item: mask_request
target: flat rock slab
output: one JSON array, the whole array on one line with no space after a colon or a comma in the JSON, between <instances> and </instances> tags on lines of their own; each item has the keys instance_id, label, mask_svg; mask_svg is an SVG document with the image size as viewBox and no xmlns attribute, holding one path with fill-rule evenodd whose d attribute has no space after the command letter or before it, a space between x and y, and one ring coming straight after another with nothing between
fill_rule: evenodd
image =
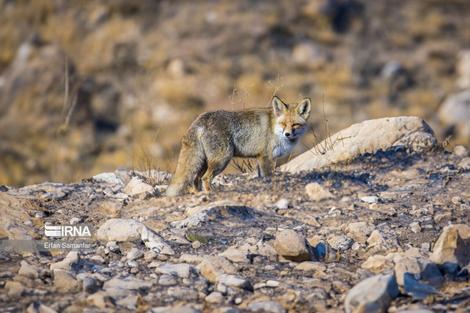
<instances>
[{"instance_id":1,"label":"flat rock slab","mask_svg":"<svg viewBox=\"0 0 470 313\"><path fill-rule=\"evenodd\" d=\"M380 150L387 150L393 147L400 146L404 146L414 151L419 151L427 149L436 145L437 141L432 130L426 122L420 118L411 116L402 116L369 120L359 123L353 125L336 133L311 149L298 156L289 162L280 167L281 171L294 173L302 171L312 170L340 162L351 160L365 153L374 153Z\"/></svg>"}]
</instances>

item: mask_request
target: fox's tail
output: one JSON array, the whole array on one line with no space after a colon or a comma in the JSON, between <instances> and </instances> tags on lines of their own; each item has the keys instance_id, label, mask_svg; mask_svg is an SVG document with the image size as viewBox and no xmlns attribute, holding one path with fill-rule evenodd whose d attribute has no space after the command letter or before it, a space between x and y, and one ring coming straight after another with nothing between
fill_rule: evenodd
<instances>
[{"instance_id":1,"label":"fox's tail","mask_svg":"<svg viewBox=\"0 0 470 313\"><path fill-rule=\"evenodd\" d=\"M175 173L173 176L170 184L166 191L166 195L171 197L180 195L185 192L189 185L193 184L198 174L203 168L205 160L205 154L199 141L183 140L181 149Z\"/></svg>"}]
</instances>

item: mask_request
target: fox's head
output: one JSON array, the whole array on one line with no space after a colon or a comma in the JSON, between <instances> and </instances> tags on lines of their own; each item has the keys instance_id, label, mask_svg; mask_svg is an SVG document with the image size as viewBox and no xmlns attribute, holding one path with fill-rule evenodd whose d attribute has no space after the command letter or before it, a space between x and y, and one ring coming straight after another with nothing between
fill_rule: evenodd
<instances>
[{"instance_id":1,"label":"fox's head","mask_svg":"<svg viewBox=\"0 0 470 313\"><path fill-rule=\"evenodd\" d=\"M276 118L275 131L279 136L283 136L287 139L294 141L303 135L307 129L307 122L311 108L311 100L308 98L304 99L297 104L297 105L284 103L281 99L275 96L272 100L272 105L275 118Z\"/></svg>"}]
</instances>

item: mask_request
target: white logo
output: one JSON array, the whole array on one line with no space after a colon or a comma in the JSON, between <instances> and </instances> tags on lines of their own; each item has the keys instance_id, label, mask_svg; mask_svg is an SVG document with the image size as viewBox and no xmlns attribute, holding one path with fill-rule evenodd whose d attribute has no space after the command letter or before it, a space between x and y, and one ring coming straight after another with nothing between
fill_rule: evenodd
<instances>
[{"instance_id":1,"label":"white logo","mask_svg":"<svg viewBox=\"0 0 470 313\"><path fill-rule=\"evenodd\" d=\"M75 225L73 226L69 225L65 226L61 225L45 225L45 236L50 237L91 237L91 233L89 227L86 225Z\"/></svg>"}]
</instances>

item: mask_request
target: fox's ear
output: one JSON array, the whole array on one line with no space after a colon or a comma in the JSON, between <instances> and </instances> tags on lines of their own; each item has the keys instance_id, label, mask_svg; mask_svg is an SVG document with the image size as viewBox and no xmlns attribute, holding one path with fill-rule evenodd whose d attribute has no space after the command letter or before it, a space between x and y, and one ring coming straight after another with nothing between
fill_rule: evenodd
<instances>
[{"instance_id":1,"label":"fox's ear","mask_svg":"<svg viewBox=\"0 0 470 313\"><path fill-rule=\"evenodd\" d=\"M273 110L276 116L278 116L282 114L283 112L287 111L288 107L281 99L276 96L274 96L272 100L272 104Z\"/></svg>"},{"instance_id":2,"label":"fox's ear","mask_svg":"<svg viewBox=\"0 0 470 313\"><path fill-rule=\"evenodd\" d=\"M311 101L309 98L305 98L297 105L296 110L299 115L304 119L307 120L309 116L311 108Z\"/></svg>"}]
</instances>

